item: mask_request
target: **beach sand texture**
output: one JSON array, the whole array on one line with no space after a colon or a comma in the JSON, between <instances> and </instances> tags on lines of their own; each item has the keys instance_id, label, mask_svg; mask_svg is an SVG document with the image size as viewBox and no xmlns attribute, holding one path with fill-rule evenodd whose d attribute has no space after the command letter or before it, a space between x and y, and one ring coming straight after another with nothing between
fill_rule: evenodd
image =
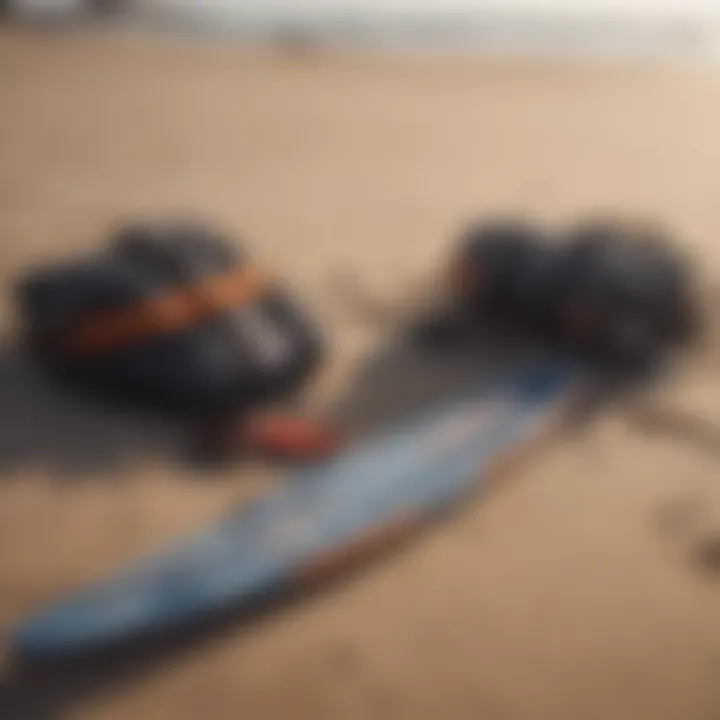
<instances>
[{"instance_id":1,"label":"beach sand texture","mask_svg":"<svg viewBox=\"0 0 720 720\"><path fill-rule=\"evenodd\" d=\"M259 258L286 277L333 336L333 353L313 392L318 404L359 394L355 384L387 330L347 314L334 294L333 272L346 267L381 297L393 297L414 277L428 274L460 225L470 217L496 211L524 212L560 224L592 212L608 210L655 216L677 233L708 281L720 274L720 78L710 72L493 61L404 60L347 54L294 57L204 43L70 34L46 35L10 29L0 35L0 273L9 282L32 261L92 246L115 223L140 216L196 213L243 239ZM720 532L717 458L710 450L635 429L610 412L576 436L561 442L487 498L364 575L247 628L231 624L214 638L157 663L96 681L88 677L32 686L8 682L0 686L0 718L62 717L99 720L281 718L485 718L492 720L708 720L720 716L717 670L720 662L720 584L688 561L688 538L701 526ZM251 464L204 477L169 461L180 442L177 432L146 420L104 416L49 389L9 348L0 358L0 620L2 625L113 567L205 522L272 482L273 470ZM709 361L667 389L677 400L720 422L720 389ZM4 323L13 324L9 286L0 303ZM690 520L677 516L694 502L701 504ZM421 366L415 376L441 372Z\"/></svg>"}]
</instances>

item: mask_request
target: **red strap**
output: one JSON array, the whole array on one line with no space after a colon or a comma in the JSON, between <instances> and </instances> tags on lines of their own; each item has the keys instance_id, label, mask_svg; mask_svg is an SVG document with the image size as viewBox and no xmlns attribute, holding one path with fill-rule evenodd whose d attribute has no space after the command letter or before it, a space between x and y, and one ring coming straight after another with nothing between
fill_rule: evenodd
<instances>
[{"instance_id":1,"label":"red strap","mask_svg":"<svg viewBox=\"0 0 720 720\"><path fill-rule=\"evenodd\" d=\"M292 459L316 459L333 456L344 444L341 434L335 429L303 419L283 415L263 414L253 417L247 424L245 434L246 443L250 448L276 456Z\"/></svg>"}]
</instances>

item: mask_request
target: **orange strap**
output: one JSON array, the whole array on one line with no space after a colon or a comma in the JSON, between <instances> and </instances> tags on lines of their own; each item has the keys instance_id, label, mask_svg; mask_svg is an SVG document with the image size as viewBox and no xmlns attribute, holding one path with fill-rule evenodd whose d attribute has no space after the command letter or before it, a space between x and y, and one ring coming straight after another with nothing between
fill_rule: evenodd
<instances>
[{"instance_id":1,"label":"orange strap","mask_svg":"<svg viewBox=\"0 0 720 720\"><path fill-rule=\"evenodd\" d=\"M83 355L96 354L131 345L154 335L180 331L196 324L206 318L220 313L232 307L248 303L259 297L268 288L268 276L254 268L240 268L224 275L212 277L193 286L180 289L140 303L131 307L101 313L83 323L71 333L65 344L66 350Z\"/></svg>"}]
</instances>

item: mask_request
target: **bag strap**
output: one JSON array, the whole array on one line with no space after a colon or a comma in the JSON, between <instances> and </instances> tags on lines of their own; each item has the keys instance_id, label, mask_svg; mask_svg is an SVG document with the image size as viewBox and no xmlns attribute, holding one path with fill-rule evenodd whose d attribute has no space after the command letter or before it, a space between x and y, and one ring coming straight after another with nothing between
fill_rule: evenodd
<instances>
[{"instance_id":1,"label":"bag strap","mask_svg":"<svg viewBox=\"0 0 720 720\"><path fill-rule=\"evenodd\" d=\"M166 293L126 308L98 313L78 325L63 342L64 350L77 355L91 356L134 345L154 336L185 330L212 316L216 316L233 307L248 304L264 294L270 285L269 278L264 272L252 267L242 267L231 272L210 278L188 287Z\"/></svg>"}]
</instances>

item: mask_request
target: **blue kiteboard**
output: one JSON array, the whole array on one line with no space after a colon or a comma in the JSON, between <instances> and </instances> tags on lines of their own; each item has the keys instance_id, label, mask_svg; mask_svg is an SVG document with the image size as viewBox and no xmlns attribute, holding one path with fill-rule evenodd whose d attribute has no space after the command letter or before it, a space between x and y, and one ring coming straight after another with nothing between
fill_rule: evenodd
<instances>
[{"instance_id":1,"label":"blue kiteboard","mask_svg":"<svg viewBox=\"0 0 720 720\"><path fill-rule=\"evenodd\" d=\"M299 471L266 496L237 510L208 530L25 620L10 636L11 649L28 660L51 660L107 647L149 634L173 629L217 611L251 604L342 569L401 538L462 500L504 459L541 433L554 413L559 412L578 379L572 369L556 362L528 365L500 380L475 389L456 401L310 469Z\"/></svg>"}]
</instances>

